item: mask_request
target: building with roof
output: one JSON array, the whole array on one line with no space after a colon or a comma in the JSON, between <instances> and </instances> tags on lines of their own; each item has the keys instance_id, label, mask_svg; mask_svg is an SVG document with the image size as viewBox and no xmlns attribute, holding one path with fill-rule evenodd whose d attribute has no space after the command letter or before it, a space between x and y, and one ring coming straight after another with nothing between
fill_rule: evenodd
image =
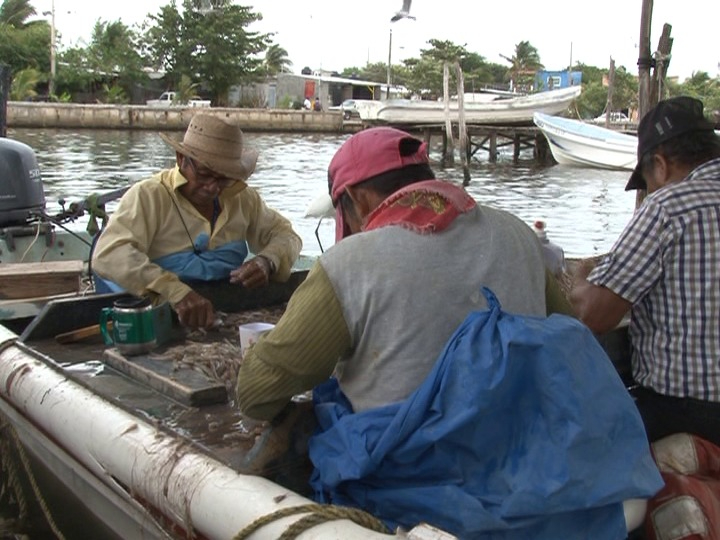
<instances>
[{"instance_id":1,"label":"building with roof","mask_svg":"<svg viewBox=\"0 0 720 540\"><path fill-rule=\"evenodd\" d=\"M300 108L306 97L312 101L318 98L324 110L340 105L344 101L349 99L362 100L378 100L387 98L387 85L384 83L344 77L320 72L309 74L279 73L275 79L266 82L232 88L228 101L235 106L248 107L289 108ZM399 97L407 92L405 88L400 86L390 88L390 97Z\"/></svg>"}]
</instances>

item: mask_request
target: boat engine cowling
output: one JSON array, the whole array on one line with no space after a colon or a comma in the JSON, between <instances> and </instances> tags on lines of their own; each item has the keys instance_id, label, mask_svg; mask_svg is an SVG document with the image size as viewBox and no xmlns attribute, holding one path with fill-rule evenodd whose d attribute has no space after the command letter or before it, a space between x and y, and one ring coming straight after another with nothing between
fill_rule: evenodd
<instances>
[{"instance_id":1,"label":"boat engine cowling","mask_svg":"<svg viewBox=\"0 0 720 540\"><path fill-rule=\"evenodd\" d=\"M44 211L46 202L40 171L35 154L31 147L21 142L5 138L0 138L0 227L15 225L25 225L30 219L33 211Z\"/></svg>"}]
</instances>

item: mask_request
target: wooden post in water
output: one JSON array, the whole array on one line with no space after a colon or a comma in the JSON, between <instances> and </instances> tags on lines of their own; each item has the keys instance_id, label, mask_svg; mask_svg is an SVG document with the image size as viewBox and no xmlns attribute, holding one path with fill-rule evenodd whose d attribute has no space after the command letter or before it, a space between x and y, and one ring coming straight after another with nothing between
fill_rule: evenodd
<instances>
[{"instance_id":1,"label":"wooden post in water","mask_svg":"<svg viewBox=\"0 0 720 540\"><path fill-rule=\"evenodd\" d=\"M669 64L673 40L670 36L672 26L665 23L658 46L658 50L654 62L650 50L650 29L652 16L653 0L643 0L643 7L641 19L640 54L638 61L639 73L638 121L663 98L663 93L666 71ZM637 190L636 199L636 209L640 206L646 195L646 190ZM652 78L650 71L654 67Z\"/></svg>"},{"instance_id":2,"label":"wooden post in water","mask_svg":"<svg viewBox=\"0 0 720 540\"><path fill-rule=\"evenodd\" d=\"M640 31L638 67L639 84L638 91L638 121L641 120L652 106L649 101L650 95L650 71L652 62L650 46L650 34L653 4L653 0L643 0L642 7Z\"/></svg>"},{"instance_id":3,"label":"wooden post in water","mask_svg":"<svg viewBox=\"0 0 720 540\"><path fill-rule=\"evenodd\" d=\"M7 103L10 91L11 82L9 66L0 63L0 137L7 137Z\"/></svg>"},{"instance_id":4,"label":"wooden post in water","mask_svg":"<svg viewBox=\"0 0 720 540\"><path fill-rule=\"evenodd\" d=\"M673 40L670 36L672 26L666 23L663 27L663 31L660 38L657 51L655 57L655 66L651 82L650 95L650 103L654 105L664 98L665 90L665 79L668 67L670 62Z\"/></svg>"},{"instance_id":5,"label":"wooden post in water","mask_svg":"<svg viewBox=\"0 0 720 540\"><path fill-rule=\"evenodd\" d=\"M464 101L464 79L462 69L456 60L455 67L457 80L458 106L458 120L459 148L461 161L463 169L463 185L468 186L470 182L469 163L469 159L468 138L465 120Z\"/></svg>"},{"instance_id":6,"label":"wooden post in water","mask_svg":"<svg viewBox=\"0 0 720 540\"><path fill-rule=\"evenodd\" d=\"M497 130L491 130L489 134L489 151L488 149L489 157L489 162L493 163L497 162L498 153L497 146Z\"/></svg>"},{"instance_id":7,"label":"wooden post in water","mask_svg":"<svg viewBox=\"0 0 720 540\"><path fill-rule=\"evenodd\" d=\"M450 108L449 103L450 99L449 92L449 66L447 61L445 61L443 67L443 81L445 128L447 143L447 147L443 154L443 165L450 165L454 164L454 144L452 130L452 124L450 116Z\"/></svg>"},{"instance_id":8,"label":"wooden post in water","mask_svg":"<svg viewBox=\"0 0 720 540\"><path fill-rule=\"evenodd\" d=\"M639 81L638 90L638 122L642 119L652 106L649 101L650 97L650 72L652 61L650 47L650 35L653 4L653 0L643 0L642 5L639 47L638 70ZM636 190L636 209L640 206L646 195L646 190Z\"/></svg>"}]
</instances>

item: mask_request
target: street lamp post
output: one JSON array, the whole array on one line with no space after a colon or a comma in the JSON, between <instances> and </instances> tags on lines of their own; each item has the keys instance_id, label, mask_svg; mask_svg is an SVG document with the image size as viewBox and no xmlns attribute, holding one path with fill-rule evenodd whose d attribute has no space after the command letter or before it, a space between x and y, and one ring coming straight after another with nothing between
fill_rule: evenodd
<instances>
[{"instance_id":1,"label":"street lamp post","mask_svg":"<svg viewBox=\"0 0 720 540\"><path fill-rule=\"evenodd\" d=\"M51 0L51 10L48 12L43 12L44 16L50 15L51 19L50 28L50 77L48 83L48 95L53 96L55 92L56 66L56 38L55 13L54 0Z\"/></svg>"}]
</instances>

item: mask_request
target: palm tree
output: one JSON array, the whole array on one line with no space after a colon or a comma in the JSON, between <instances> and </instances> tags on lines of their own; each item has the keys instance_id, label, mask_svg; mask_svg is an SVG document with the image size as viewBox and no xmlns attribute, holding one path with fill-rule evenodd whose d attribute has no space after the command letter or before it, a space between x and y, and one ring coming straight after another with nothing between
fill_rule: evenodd
<instances>
[{"instance_id":1,"label":"palm tree","mask_svg":"<svg viewBox=\"0 0 720 540\"><path fill-rule=\"evenodd\" d=\"M193 99L198 99L199 97L196 91L199 85L198 83L193 83L190 77L185 74L183 74L176 88L176 99L178 103L186 104Z\"/></svg>"},{"instance_id":2,"label":"palm tree","mask_svg":"<svg viewBox=\"0 0 720 540\"><path fill-rule=\"evenodd\" d=\"M284 73L289 72L292 66L292 62L289 60L287 51L277 44L271 44L267 50L265 56L264 65L266 73L271 76L277 75L279 73Z\"/></svg>"},{"instance_id":3,"label":"palm tree","mask_svg":"<svg viewBox=\"0 0 720 540\"><path fill-rule=\"evenodd\" d=\"M511 88L514 89L520 84L533 79L536 72L544 67L540 60L538 50L527 41L522 41L515 45L514 55L510 57L500 54L500 56L512 64L508 71L510 76Z\"/></svg>"},{"instance_id":4,"label":"palm tree","mask_svg":"<svg viewBox=\"0 0 720 540\"><path fill-rule=\"evenodd\" d=\"M12 26L16 28L20 28L24 26L28 18L36 14L35 8L31 6L29 0L5 0L0 7L0 24Z\"/></svg>"},{"instance_id":5,"label":"palm tree","mask_svg":"<svg viewBox=\"0 0 720 540\"><path fill-rule=\"evenodd\" d=\"M10 94L10 100L15 101L22 101L37 96L36 86L41 82L42 76L40 72L33 68L28 68L19 71L14 75L11 83Z\"/></svg>"}]
</instances>

